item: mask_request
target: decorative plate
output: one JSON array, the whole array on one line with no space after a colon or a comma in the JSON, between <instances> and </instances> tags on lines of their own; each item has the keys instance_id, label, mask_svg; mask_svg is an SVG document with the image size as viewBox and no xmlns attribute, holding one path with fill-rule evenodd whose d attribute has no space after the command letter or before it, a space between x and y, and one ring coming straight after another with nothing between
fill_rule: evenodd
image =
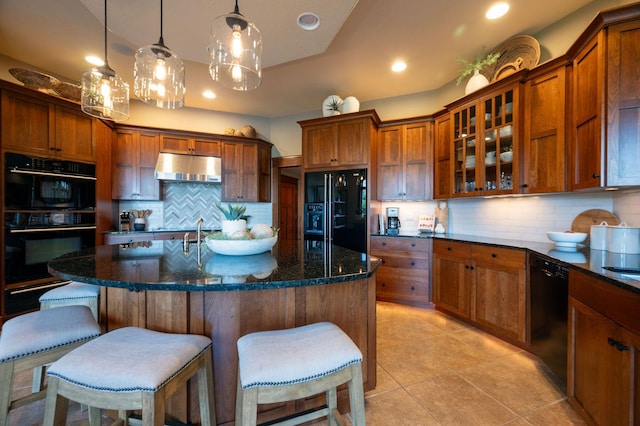
<instances>
[{"instance_id":1,"label":"decorative plate","mask_svg":"<svg viewBox=\"0 0 640 426\"><path fill-rule=\"evenodd\" d=\"M64 82L59 82L53 89L58 95L66 99L79 102L81 99L81 86L70 83Z\"/></svg>"},{"instance_id":2,"label":"decorative plate","mask_svg":"<svg viewBox=\"0 0 640 426\"><path fill-rule=\"evenodd\" d=\"M277 236L275 236L270 238L242 240L205 239L207 246L214 252L219 254L235 256L243 256L259 254L270 250L275 244L277 240Z\"/></svg>"},{"instance_id":3,"label":"decorative plate","mask_svg":"<svg viewBox=\"0 0 640 426\"><path fill-rule=\"evenodd\" d=\"M540 58L540 47L539 43L534 37L526 35L520 35L508 39L493 49L491 53L499 53L501 54L497 62L490 66L486 67L480 72L492 82L500 79L516 72L522 69L529 69L533 68L537 65Z\"/></svg>"},{"instance_id":4,"label":"decorative plate","mask_svg":"<svg viewBox=\"0 0 640 426\"><path fill-rule=\"evenodd\" d=\"M25 87L45 92L46 93L51 93L60 82L59 80L52 76L42 73L36 71L18 68L13 68L8 70L13 77L23 83Z\"/></svg>"}]
</instances>

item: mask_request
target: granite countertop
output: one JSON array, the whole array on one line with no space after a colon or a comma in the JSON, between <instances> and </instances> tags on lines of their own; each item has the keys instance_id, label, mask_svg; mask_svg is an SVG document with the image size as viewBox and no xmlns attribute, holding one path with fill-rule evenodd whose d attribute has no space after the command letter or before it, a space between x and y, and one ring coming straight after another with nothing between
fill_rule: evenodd
<instances>
[{"instance_id":1,"label":"granite countertop","mask_svg":"<svg viewBox=\"0 0 640 426\"><path fill-rule=\"evenodd\" d=\"M625 267L633 266L640 269L640 255L615 253L601 250L592 250L588 247L580 245L575 251L567 251L559 250L553 242L534 242L522 240L503 239L479 236L458 234L445 234L423 233L417 232L412 234L408 233L395 236L376 234L370 234L375 237L421 238L449 240L453 241L466 242L528 250L547 257L553 260L558 261L566 266L595 276L623 289L640 294L640 273L633 275L613 272L603 268L604 266Z\"/></svg>"},{"instance_id":2,"label":"granite countertop","mask_svg":"<svg viewBox=\"0 0 640 426\"><path fill-rule=\"evenodd\" d=\"M195 244L191 245L188 254L183 253L183 242L178 240L157 240L125 244L99 246L62 256L50 261L48 267L51 274L63 279L111 287L124 288L135 291L146 290L191 291L224 291L257 290L320 285L362 280L371 276L381 263L380 259L336 246L326 246L318 241L312 246L296 247L285 256L279 258L270 252L249 256L226 256L213 253L206 245L202 245L202 268L198 268L197 248Z\"/></svg>"},{"instance_id":3,"label":"granite countertop","mask_svg":"<svg viewBox=\"0 0 640 426\"><path fill-rule=\"evenodd\" d=\"M192 228L190 229L175 229L160 228L156 229L150 229L142 231L134 231L136 230L128 231L118 231L116 230L103 232L103 235L107 234L112 235L133 235L148 234L171 233L180 233L191 232L195 233L197 230ZM202 229L202 231L207 233L219 230L217 229Z\"/></svg>"}]
</instances>

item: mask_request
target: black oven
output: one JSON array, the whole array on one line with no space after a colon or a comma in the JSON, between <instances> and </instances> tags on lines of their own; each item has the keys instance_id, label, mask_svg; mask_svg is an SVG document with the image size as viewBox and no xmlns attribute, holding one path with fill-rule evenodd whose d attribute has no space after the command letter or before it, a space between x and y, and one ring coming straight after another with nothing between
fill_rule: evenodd
<instances>
[{"instance_id":1,"label":"black oven","mask_svg":"<svg viewBox=\"0 0 640 426\"><path fill-rule=\"evenodd\" d=\"M4 255L2 260L4 301L3 308L6 316L38 308L38 297L52 287L63 284L48 273L47 267L48 261L63 254L95 246L96 234L96 186L95 165L76 162L31 157L13 153L4 153L4 200L2 220L4 229L3 236Z\"/></svg>"}]
</instances>

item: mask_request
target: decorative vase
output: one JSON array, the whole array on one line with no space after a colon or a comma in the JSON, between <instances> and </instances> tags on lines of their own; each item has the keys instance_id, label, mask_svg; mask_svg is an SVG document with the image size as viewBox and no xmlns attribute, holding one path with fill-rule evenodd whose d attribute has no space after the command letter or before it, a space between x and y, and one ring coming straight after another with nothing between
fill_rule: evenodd
<instances>
[{"instance_id":1,"label":"decorative vase","mask_svg":"<svg viewBox=\"0 0 640 426\"><path fill-rule=\"evenodd\" d=\"M340 114L340 110L344 101L339 96L335 95L331 95L325 99L322 106L323 116L326 117Z\"/></svg>"},{"instance_id":2,"label":"decorative vase","mask_svg":"<svg viewBox=\"0 0 640 426\"><path fill-rule=\"evenodd\" d=\"M479 70L474 70L474 73L469 80L465 88L465 95L473 92L479 89L488 85L489 83L488 79L482 74L480 74Z\"/></svg>"},{"instance_id":3,"label":"decorative vase","mask_svg":"<svg viewBox=\"0 0 640 426\"><path fill-rule=\"evenodd\" d=\"M222 231L224 235L229 236L238 231L246 231L246 220L242 219L238 219L236 220L222 220Z\"/></svg>"},{"instance_id":4,"label":"decorative vase","mask_svg":"<svg viewBox=\"0 0 640 426\"><path fill-rule=\"evenodd\" d=\"M358 99L352 96L349 96L344 99L342 103L341 110L343 114L358 112L360 108L360 103Z\"/></svg>"},{"instance_id":5,"label":"decorative vase","mask_svg":"<svg viewBox=\"0 0 640 426\"><path fill-rule=\"evenodd\" d=\"M134 221L134 230L137 231L144 231L146 226L146 222L144 218L135 218Z\"/></svg>"}]
</instances>

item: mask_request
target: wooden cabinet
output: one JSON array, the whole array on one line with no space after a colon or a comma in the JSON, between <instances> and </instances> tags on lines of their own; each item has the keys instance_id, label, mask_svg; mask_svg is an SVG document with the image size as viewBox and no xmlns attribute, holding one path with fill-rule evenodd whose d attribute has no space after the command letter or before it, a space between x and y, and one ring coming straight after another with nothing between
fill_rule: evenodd
<instances>
[{"instance_id":1,"label":"wooden cabinet","mask_svg":"<svg viewBox=\"0 0 640 426\"><path fill-rule=\"evenodd\" d=\"M640 320L637 315L640 310L640 295L628 292L595 277L570 269L569 296L569 350L568 395L569 401L583 417L593 424L631 425L640 423L640 360L638 356L640 345Z\"/></svg>"},{"instance_id":2,"label":"wooden cabinet","mask_svg":"<svg viewBox=\"0 0 640 426\"><path fill-rule=\"evenodd\" d=\"M302 146L303 168L308 169L324 170L332 168L341 168L368 167L371 149L375 144L379 119L374 110L348 114L298 122L302 128Z\"/></svg>"},{"instance_id":3,"label":"wooden cabinet","mask_svg":"<svg viewBox=\"0 0 640 426\"><path fill-rule=\"evenodd\" d=\"M387 126L380 128L378 133L376 166L377 194L377 200L428 200L432 198L432 181L433 165L431 122L424 118L420 118L406 123Z\"/></svg>"},{"instance_id":4,"label":"wooden cabinet","mask_svg":"<svg viewBox=\"0 0 640 426\"><path fill-rule=\"evenodd\" d=\"M84 113L76 106L53 103L44 98L3 89L1 96L1 109L2 147L17 152L32 154L40 157L57 158L92 163L96 161L96 150L93 132L94 124L94 119Z\"/></svg>"},{"instance_id":5,"label":"wooden cabinet","mask_svg":"<svg viewBox=\"0 0 640 426\"><path fill-rule=\"evenodd\" d=\"M522 71L504 79L505 81L481 91L476 98L470 97L464 98L463 103L450 106L452 139L451 152L453 172L452 197L509 194L518 192L519 153L521 118L520 109L522 105L521 96L521 89L524 72Z\"/></svg>"},{"instance_id":6,"label":"wooden cabinet","mask_svg":"<svg viewBox=\"0 0 640 426\"><path fill-rule=\"evenodd\" d=\"M371 255L381 258L383 263L376 274L377 299L415 306L429 306L431 299L431 254L432 248L431 239L400 237L376 237L371 237Z\"/></svg>"},{"instance_id":7,"label":"wooden cabinet","mask_svg":"<svg viewBox=\"0 0 640 426\"><path fill-rule=\"evenodd\" d=\"M571 143L569 147L569 190L578 190L607 186L627 186L640 184L640 169L636 166L640 160L640 134L637 130L640 124L640 96L637 71L640 67L640 9L636 3L627 7L608 10L600 13L570 50L573 60L573 90L572 94L573 118Z\"/></svg>"},{"instance_id":8,"label":"wooden cabinet","mask_svg":"<svg viewBox=\"0 0 640 426\"><path fill-rule=\"evenodd\" d=\"M524 122L522 184L522 193L541 193L562 192L566 191L566 161L567 131L567 121L570 117L567 103L569 99L570 67L568 58L561 57L536 69L529 76L525 85L524 104Z\"/></svg>"},{"instance_id":9,"label":"wooden cabinet","mask_svg":"<svg viewBox=\"0 0 640 426\"><path fill-rule=\"evenodd\" d=\"M449 112L445 110L434 115L434 129L433 133L434 147L434 181L433 198L438 199L446 199L450 197L452 192L451 189L452 178L451 169L451 130L450 124L451 122Z\"/></svg>"},{"instance_id":10,"label":"wooden cabinet","mask_svg":"<svg viewBox=\"0 0 640 426\"><path fill-rule=\"evenodd\" d=\"M221 141L217 140L178 134L162 133L160 136L160 151L173 153L194 155L220 157L221 155Z\"/></svg>"},{"instance_id":11,"label":"wooden cabinet","mask_svg":"<svg viewBox=\"0 0 640 426\"><path fill-rule=\"evenodd\" d=\"M527 304L526 252L522 250L471 244L436 239L433 243L434 270L433 274L434 302L436 307L471 321L477 326L511 342L524 344L527 340L526 326Z\"/></svg>"},{"instance_id":12,"label":"wooden cabinet","mask_svg":"<svg viewBox=\"0 0 640 426\"><path fill-rule=\"evenodd\" d=\"M118 128L115 133L112 155L113 162L112 169L112 198L124 200L160 200L161 196L160 189L160 183L155 177L155 168L159 152L159 136L157 132L125 128Z\"/></svg>"},{"instance_id":13,"label":"wooden cabinet","mask_svg":"<svg viewBox=\"0 0 640 426\"><path fill-rule=\"evenodd\" d=\"M222 201L235 202L266 202L270 201L271 144L264 142L222 142Z\"/></svg>"}]
</instances>

